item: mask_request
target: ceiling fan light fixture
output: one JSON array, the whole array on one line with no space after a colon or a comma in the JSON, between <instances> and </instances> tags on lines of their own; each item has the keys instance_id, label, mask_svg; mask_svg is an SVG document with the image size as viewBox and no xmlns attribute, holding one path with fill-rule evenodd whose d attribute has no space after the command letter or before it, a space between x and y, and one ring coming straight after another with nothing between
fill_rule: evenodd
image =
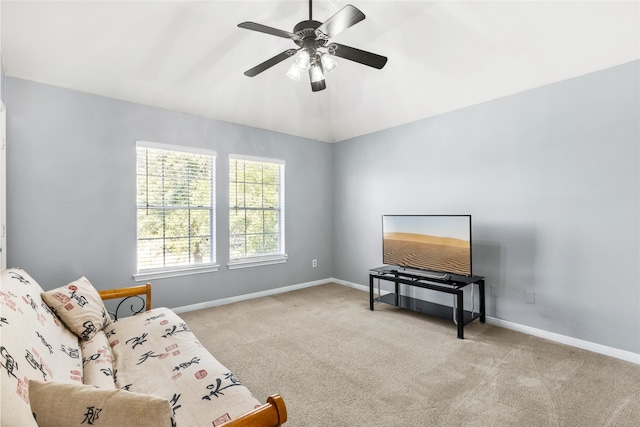
<instances>
[{"instance_id":1,"label":"ceiling fan light fixture","mask_svg":"<svg viewBox=\"0 0 640 427\"><path fill-rule=\"evenodd\" d=\"M317 82L311 82L312 92L317 92L326 89L326 83L324 79Z\"/></svg>"},{"instance_id":2,"label":"ceiling fan light fixture","mask_svg":"<svg viewBox=\"0 0 640 427\"><path fill-rule=\"evenodd\" d=\"M311 83L313 93L314 92L322 90L326 88L326 84L324 74L322 70L322 67L320 63L316 61L314 61L309 70L310 81Z\"/></svg>"},{"instance_id":3,"label":"ceiling fan light fixture","mask_svg":"<svg viewBox=\"0 0 640 427\"><path fill-rule=\"evenodd\" d=\"M301 70L297 67L295 63L293 63L290 68L286 74L289 78L295 81L299 81L301 77Z\"/></svg>"},{"instance_id":4,"label":"ceiling fan light fixture","mask_svg":"<svg viewBox=\"0 0 640 427\"><path fill-rule=\"evenodd\" d=\"M311 67L309 71L310 79L312 83L317 82L318 82L325 79L323 71L321 66L319 63L315 62Z\"/></svg>"},{"instance_id":5,"label":"ceiling fan light fixture","mask_svg":"<svg viewBox=\"0 0 640 427\"><path fill-rule=\"evenodd\" d=\"M294 61L294 65L301 71L307 71L309 70L311 65L311 61L310 56L308 51L303 49L304 50L301 50L297 57Z\"/></svg>"},{"instance_id":6,"label":"ceiling fan light fixture","mask_svg":"<svg viewBox=\"0 0 640 427\"><path fill-rule=\"evenodd\" d=\"M337 66L337 62L330 54L326 53L323 53L320 58L322 66L322 68L325 72L329 72L333 71L336 67Z\"/></svg>"}]
</instances>

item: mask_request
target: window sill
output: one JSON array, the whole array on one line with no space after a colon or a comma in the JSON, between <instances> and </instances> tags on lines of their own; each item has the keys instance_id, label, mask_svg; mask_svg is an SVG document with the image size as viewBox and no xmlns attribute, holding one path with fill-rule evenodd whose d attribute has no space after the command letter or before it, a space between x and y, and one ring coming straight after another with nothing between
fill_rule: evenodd
<instances>
[{"instance_id":1,"label":"window sill","mask_svg":"<svg viewBox=\"0 0 640 427\"><path fill-rule=\"evenodd\" d=\"M143 281L183 276L188 275L207 273L218 271L220 265L214 264L205 264L203 265L168 268L164 269L139 272L133 275L134 281Z\"/></svg>"},{"instance_id":2,"label":"window sill","mask_svg":"<svg viewBox=\"0 0 640 427\"><path fill-rule=\"evenodd\" d=\"M268 265L278 264L287 262L289 256L285 255L284 256L264 257L260 257L250 258L239 260L230 261L228 264L228 268L231 270L254 267Z\"/></svg>"}]
</instances>

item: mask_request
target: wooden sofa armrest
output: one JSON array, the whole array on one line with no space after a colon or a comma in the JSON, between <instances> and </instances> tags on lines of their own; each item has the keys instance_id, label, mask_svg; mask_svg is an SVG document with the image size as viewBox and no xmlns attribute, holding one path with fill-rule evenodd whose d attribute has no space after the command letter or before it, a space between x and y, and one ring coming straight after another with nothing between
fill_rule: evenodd
<instances>
[{"instance_id":1,"label":"wooden sofa armrest","mask_svg":"<svg viewBox=\"0 0 640 427\"><path fill-rule=\"evenodd\" d=\"M147 283L146 285L142 285L130 287L103 290L99 290L98 293L103 300L118 299L124 299L117 306L115 313L112 313L117 321L118 316L118 312L121 304L129 298L141 295L145 295L145 299L144 304L140 310L136 311L131 308L133 313L138 313L144 310L149 310L152 308L151 303L151 284Z\"/></svg>"},{"instance_id":2,"label":"wooden sofa armrest","mask_svg":"<svg viewBox=\"0 0 640 427\"><path fill-rule=\"evenodd\" d=\"M267 403L239 417L222 424L221 427L276 427L281 425L287 421L287 412L284 400L280 395L276 393L267 398Z\"/></svg>"}]
</instances>

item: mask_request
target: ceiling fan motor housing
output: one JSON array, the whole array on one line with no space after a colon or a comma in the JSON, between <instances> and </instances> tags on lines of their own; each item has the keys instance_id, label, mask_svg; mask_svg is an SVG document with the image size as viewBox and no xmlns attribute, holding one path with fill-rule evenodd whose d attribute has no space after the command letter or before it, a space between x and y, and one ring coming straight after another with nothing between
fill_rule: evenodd
<instances>
[{"instance_id":1,"label":"ceiling fan motor housing","mask_svg":"<svg viewBox=\"0 0 640 427\"><path fill-rule=\"evenodd\" d=\"M306 20L298 23L293 29L293 33L299 37L299 39L294 41L298 46L306 48L314 48L324 46L327 42L327 40L323 38L318 38L315 30L323 23L313 20Z\"/></svg>"}]
</instances>

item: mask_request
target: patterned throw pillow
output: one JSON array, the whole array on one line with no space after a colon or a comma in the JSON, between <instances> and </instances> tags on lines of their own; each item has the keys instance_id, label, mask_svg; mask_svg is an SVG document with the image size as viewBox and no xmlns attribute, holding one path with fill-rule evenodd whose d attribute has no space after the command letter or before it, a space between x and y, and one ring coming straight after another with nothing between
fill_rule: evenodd
<instances>
[{"instance_id":1,"label":"patterned throw pillow","mask_svg":"<svg viewBox=\"0 0 640 427\"><path fill-rule=\"evenodd\" d=\"M138 427L172 427L172 410L169 401L159 397L120 390L106 390L87 385L68 384L31 380L29 384L29 392L31 408L39 427L68 427L92 425L98 425L102 427L120 427L134 425Z\"/></svg>"},{"instance_id":2,"label":"patterned throw pillow","mask_svg":"<svg viewBox=\"0 0 640 427\"><path fill-rule=\"evenodd\" d=\"M68 328L81 338L85 340L89 340L99 331L109 324L111 320L100 296L98 292L86 278L83 277L67 285L42 293L41 296L45 302L56 314L64 323Z\"/></svg>"}]
</instances>

